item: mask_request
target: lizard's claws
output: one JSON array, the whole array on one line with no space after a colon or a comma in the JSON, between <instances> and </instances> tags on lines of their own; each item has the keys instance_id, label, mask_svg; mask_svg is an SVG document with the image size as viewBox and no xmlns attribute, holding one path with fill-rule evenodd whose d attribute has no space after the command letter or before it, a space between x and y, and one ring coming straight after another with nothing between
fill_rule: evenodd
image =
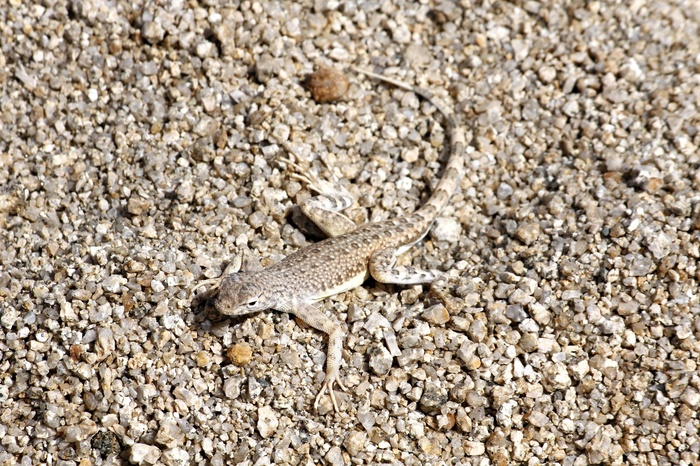
<instances>
[{"instance_id":1,"label":"lizard's claws","mask_svg":"<svg viewBox=\"0 0 700 466\"><path fill-rule=\"evenodd\" d=\"M327 391L334 407L335 412L339 413L340 412L333 388L333 384L337 384L343 391L347 391L347 388L334 376L330 376L327 374L321 389L316 398L314 405L314 409L318 412L318 408L321 398Z\"/></svg>"},{"instance_id":2,"label":"lizard's claws","mask_svg":"<svg viewBox=\"0 0 700 466\"><path fill-rule=\"evenodd\" d=\"M200 282L191 289L190 295L194 295L197 289L213 284L212 290L214 289L218 289L221 283L225 277L231 274L236 273L240 270L243 260L243 254L237 254L231 261L223 272L219 277L215 278L207 279Z\"/></svg>"}]
</instances>

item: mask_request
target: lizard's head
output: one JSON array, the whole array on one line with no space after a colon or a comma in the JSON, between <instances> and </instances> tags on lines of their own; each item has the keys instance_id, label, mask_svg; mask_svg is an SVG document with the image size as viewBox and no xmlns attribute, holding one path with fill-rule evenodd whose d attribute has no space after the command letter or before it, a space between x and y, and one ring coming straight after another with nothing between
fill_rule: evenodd
<instances>
[{"instance_id":1,"label":"lizard's head","mask_svg":"<svg viewBox=\"0 0 700 466\"><path fill-rule=\"evenodd\" d=\"M217 311L225 315L239 316L271 308L274 303L270 296L254 274L250 273L236 273L228 276L223 280L220 286L218 295L215 299L214 304Z\"/></svg>"}]
</instances>

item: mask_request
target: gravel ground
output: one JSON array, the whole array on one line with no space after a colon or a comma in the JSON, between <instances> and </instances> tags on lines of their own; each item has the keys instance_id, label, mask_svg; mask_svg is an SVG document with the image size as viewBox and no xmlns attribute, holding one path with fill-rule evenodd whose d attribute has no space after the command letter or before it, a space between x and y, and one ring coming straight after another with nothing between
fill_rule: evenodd
<instances>
[{"instance_id":1,"label":"gravel ground","mask_svg":"<svg viewBox=\"0 0 700 466\"><path fill-rule=\"evenodd\" d=\"M293 464L612 464L691 465L700 462L700 307L698 290L700 251L700 7L697 1L567 2L376 1L254 2L189 2L6 0L0 8L0 464L51 465L162 464L166 465ZM373 282L319 304L347 330L341 376L348 390L337 394L343 413L335 414L327 398L315 412L312 404L323 377L326 337L283 314L270 311L235 321L221 317L191 289L201 280L218 276L234 253L246 247L266 265L317 239L294 214L294 206L311 194L283 168L281 143L289 143L305 163L329 178L321 159L359 200L349 214L358 223L414 211L439 175L443 133L433 108L414 96L348 71L356 64L426 87L455 108L471 139L467 177L430 236L404 258L406 263L449 270L454 282L440 296L424 287L392 287ZM303 79L325 65L345 72L348 88L340 100L316 104Z\"/></svg>"}]
</instances>

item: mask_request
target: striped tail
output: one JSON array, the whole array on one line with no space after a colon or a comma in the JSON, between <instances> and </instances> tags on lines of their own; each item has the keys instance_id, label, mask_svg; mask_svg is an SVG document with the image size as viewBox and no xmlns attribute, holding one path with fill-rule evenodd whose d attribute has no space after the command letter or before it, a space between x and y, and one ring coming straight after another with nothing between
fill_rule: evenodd
<instances>
[{"instance_id":1,"label":"striped tail","mask_svg":"<svg viewBox=\"0 0 700 466\"><path fill-rule=\"evenodd\" d=\"M433 105L442 115L444 119L445 129L448 142L444 146L443 151L450 154L442 177L435 188L429 200L419 209L410 216L414 220L424 224L421 237L425 234L459 185L464 174L464 154L466 147L465 135L462 127L457 125L454 114L436 102L432 94L427 90L359 68L353 67L355 71L385 82L414 93L422 97Z\"/></svg>"}]
</instances>

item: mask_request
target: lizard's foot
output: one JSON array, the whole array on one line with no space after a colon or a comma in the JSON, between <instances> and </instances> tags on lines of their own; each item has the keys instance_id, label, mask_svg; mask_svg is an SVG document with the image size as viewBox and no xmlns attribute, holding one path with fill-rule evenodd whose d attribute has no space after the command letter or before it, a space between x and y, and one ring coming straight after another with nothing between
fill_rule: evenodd
<instances>
[{"instance_id":1,"label":"lizard's foot","mask_svg":"<svg viewBox=\"0 0 700 466\"><path fill-rule=\"evenodd\" d=\"M321 389L319 393L316 398L314 405L314 410L318 411L318 408L321 398L327 391L332 402L335 412L340 412L337 401L334 394L333 385L336 384L344 391L347 391L346 387L338 380L336 375L326 374L326 376Z\"/></svg>"},{"instance_id":2,"label":"lizard's foot","mask_svg":"<svg viewBox=\"0 0 700 466\"><path fill-rule=\"evenodd\" d=\"M205 280L201 281L191 289L190 294L193 296L198 289L206 286L213 285L209 292L219 288L221 283L225 277L231 274L236 273L240 270L243 259L243 254L237 254L231 261L223 272L219 277Z\"/></svg>"},{"instance_id":3,"label":"lizard's foot","mask_svg":"<svg viewBox=\"0 0 700 466\"><path fill-rule=\"evenodd\" d=\"M279 157L276 159L284 164L289 168L293 168L295 172L290 173L290 178L294 179L304 184L311 190L318 194L337 197L338 196L348 197L352 198L352 196L339 182L332 169L324 158L319 157L319 159L326 168L330 176L330 181L321 178L317 172L309 166L305 166L298 163L291 157ZM293 156L293 152L288 148L286 148L287 152Z\"/></svg>"},{"instance_id":4,"label":"lizard's foot","mask_svg":"<svg viewBox=\"0 0 700 466\"><path fill-rule=\"evenodd\" d=\"M275 158L277 159L276 160L284 165L284 168L293 168L294 170L302 172L306 170L292 158L290 157L279 156Z\"/></svg>"},{"instance_id":5,"label":"lizard's foot","mask_svg":"<svg viewBox=\"0 0 700 466\"><path fill-rule=\"evenodd\" d=\"M292 173L290 177L304 183L311 190L321 195L336 197L346 197L352 199L352 195L343 187L338 183L321 179L315 172L307 172L306 174Z\"/></svg>"}]
</instances>

